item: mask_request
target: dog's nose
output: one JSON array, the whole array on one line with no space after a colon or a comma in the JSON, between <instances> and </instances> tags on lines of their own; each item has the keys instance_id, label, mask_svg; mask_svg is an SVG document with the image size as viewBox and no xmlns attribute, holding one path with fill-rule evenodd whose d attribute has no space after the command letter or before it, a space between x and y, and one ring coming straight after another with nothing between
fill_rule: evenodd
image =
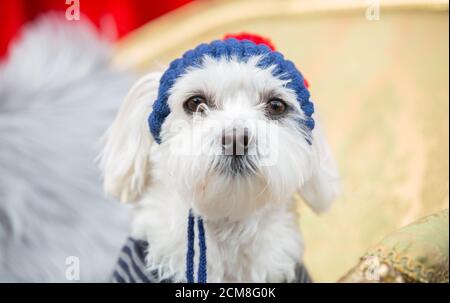
<instances>
[{"instance_id":1,"label":"dog's nose","mask_svg":"<svg viewBox=\"0 0 450 303\"><path fill-rule=\"evenodd\" d=\"M228 131L224 130L222 133L222 147L224 155L232 155L237 156L246 154L248 150L249 141L248 128L233 128Z\"/></svg>"}]
</instances>

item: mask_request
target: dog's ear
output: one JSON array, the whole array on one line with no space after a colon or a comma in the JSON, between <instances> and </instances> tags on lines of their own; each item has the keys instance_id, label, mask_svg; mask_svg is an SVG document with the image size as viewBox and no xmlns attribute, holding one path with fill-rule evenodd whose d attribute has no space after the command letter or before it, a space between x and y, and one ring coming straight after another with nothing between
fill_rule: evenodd
<instances>
[{"instance_id":1,"label":"dog's ear","mask_svg":"<svg viewBox=\"0 0 450 303\"><path fill-rule=\"evenodd\" d=\"M114 121L107 131L102 140L103 145L103 149L99 157L104 183L104 190L107 195L113 196L124 202L131 202L137 200L140 196L145 187L149 183L150 171L149 152L154 141L148 126L147 119L152 109L153 102L156 98L159 85L160 73L152 73L143 77L131 88L122 104Z\"/></svg>"},{"instance_id":2,"label":"dog's ear","mask_svg":"<svg viewBox=\"0 0 450 303\"><path fill-rule=\"evenodd\" d=\"M305 202L317 213L322 213L329 209L332 203L340 193L341 189L338 169L325 138L324 134L317 122L312 134L313 168L311 177L304 183L299 192Z\"/></svg>"}]
</instances>

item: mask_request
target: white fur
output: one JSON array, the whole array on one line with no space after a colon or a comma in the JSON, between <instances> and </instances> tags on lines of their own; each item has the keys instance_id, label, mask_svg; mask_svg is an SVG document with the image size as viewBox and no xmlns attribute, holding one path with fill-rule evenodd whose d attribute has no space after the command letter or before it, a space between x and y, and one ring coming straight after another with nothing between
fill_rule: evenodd
<instances>
[{"instance_id":1,"label":"white fur","mask_svg":"<svg viewBox=\"0 0 450 303\"><path fill-rule=\"evenodd\" d=\"M97 152L99 138L105 132L135 76L127 72L114 70L109 64L114 45L102 39L87 18L74 22L66 21L63 13L57 12L42 15L24 26L10 48L8 57L0 65L0 283L11 282L78 282L71 273L71 256L79 258L80 271L79 282L104 282L109 279L124 240L128 233L128 208L106 199L102 193L98 169L92 164Z\"/></svg>"},{"instance_id":2,"label":"white fur","mask_svg":"<svg viewBox=\"0 0 450 303\"><path fill-rule=\"evenodd\" d=\"M185 281L186 227L189 208L204 218L207 238L208 282L279 282L293 280L295 264L300 263L303 252L303 242L292 208L292 195L299 187L304 198L317 211L326 210L337 191L328 187L335 181L336 169L322 135L315 131L311 138L297 120L304 117L293 91L286 88L286 82L271 75L272 66L266 69L257 68L258 56L243 64L236 59L222 60L205 57L201 67L189 69L172 87L168 101L171 111L161 129L162 144L154 144L147 125L152 103L156 99L159 74L150 74L133 87L107 134L101 162L105 180L105 190L124 201L136 201L132 226L132 234L149 242L150 250L147 260L149 269L159 269L159 279L171 277L176 281ZM254 173L247 176L234 176L221 173L218 168L225 168L220 154L222 132L232 128L248 128L255 167L248 170ZM276 95L290 105L291 110L281 122L270 120L264 115L264 103L261 99L267 94ZM183 110L183 101L200 92L209 97L213 103L206 107L204 114L192 117ZM306 140L312 140L312 147Z\"/></svg>"}]
</instances>

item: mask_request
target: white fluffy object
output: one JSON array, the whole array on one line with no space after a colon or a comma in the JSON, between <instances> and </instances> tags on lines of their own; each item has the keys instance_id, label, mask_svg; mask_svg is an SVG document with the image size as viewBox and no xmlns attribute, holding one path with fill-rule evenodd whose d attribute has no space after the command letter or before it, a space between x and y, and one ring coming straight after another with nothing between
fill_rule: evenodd
<instances>
[{"instance_id":1,"label":"white fluffy object","mask_svg":"<svg viewBox=\"0 0 450 303\"><path fill-rule=\"evenodd\" d=\"M9 57L0 67L0 282L73 282L106 281L110 276L121 247L128 233L128 213L127 208L104 198L99 173L94 162L99 138L110 122L133 79L131 75L112 70L109 65L111 45L100 37L91 25L82 21L67 22L62 16L51 15L42 18L26 27L18 40L12 44ZM79 264L79 274L73 271Z\"/></svg>"}]
</instances>

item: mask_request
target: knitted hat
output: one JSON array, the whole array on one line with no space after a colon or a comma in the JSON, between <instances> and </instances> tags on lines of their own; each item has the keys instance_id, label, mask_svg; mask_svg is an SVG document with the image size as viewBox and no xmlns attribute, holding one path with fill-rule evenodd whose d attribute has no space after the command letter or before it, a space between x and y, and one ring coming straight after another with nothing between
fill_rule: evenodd
<instances>
[{"instance_id":1,"label":"knitted hat","mask_svg":"<svg viewBox=\"0 0 450 303\"><path fill-rule=\"evenodd\" d=\"M188 68L195 67L201 68L204 56L208 56L216 59L233 57L242 62L247 62L248 59L254 56L263 56L257 66L263 69L273 66L276 66L272 71L273 76L283 80L290 80L285 86L292 90L296 95L301 108L305 115L305 119L300 121L307 129L312 130L314 127L314 121L312 117L314 110L313 104L310 100L310 94L308 90L308 84L300 72L291 61L285 59L281 53L275 50L273 45L268 39L255 35L243 33L238 35L227 35L224 40L216 40L208 44L204 43L184 53L183 56L171 62L168 69L164 72L160 80L158 95L156 100L153 105L153 110L148 119L149 127L154 138L157 143L161 143L160 132L165 119L170 113L170 109L167 102L170 90L178 78L182 76Z\"/></svg>"}]
</instances>

